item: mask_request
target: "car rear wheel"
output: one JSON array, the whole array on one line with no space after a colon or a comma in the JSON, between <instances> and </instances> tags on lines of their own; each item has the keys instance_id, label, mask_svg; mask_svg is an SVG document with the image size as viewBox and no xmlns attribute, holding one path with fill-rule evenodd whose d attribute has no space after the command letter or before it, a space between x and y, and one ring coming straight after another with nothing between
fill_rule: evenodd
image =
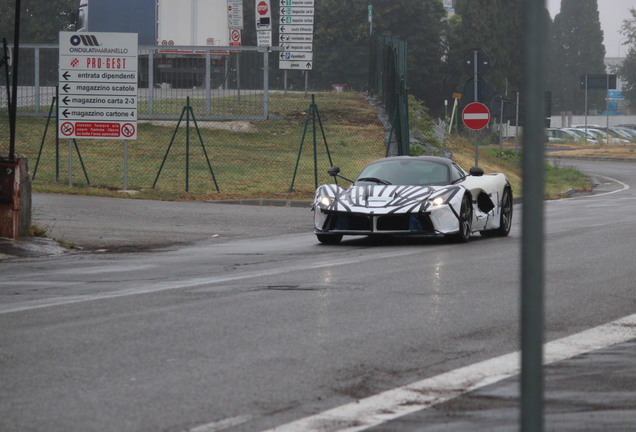
<instances>
[{"instance_id":1,"label":"car rear wheel","mask_svg":"<svg viewBox=\"0 0 636 432\"><path fill-rule=\"evenodd\" d=\"M460 210L458 217L459 221L459 229L458 233L454 234L447 235L446 239L452 242L459 243L463 243L468 241L470 237L472 229L472 206L471 201L468 195L464 195L461 205Z\"/></svg>"},{"instance_id":2,"label":"car rear wheel","mask_svg":"<svg viewBox=\"0 0 636 432\"><path fill-rule=\"evenodd\" d=\"M339 234L316 234L319 241L320 242L324 244L335 244L339 243L342 239L343 235Z\"/></svg>"},{"instance_id":3,"label":"car rear wheel","mask_svg":"<svg viewBox=\"0 0 636 432\"><path fill-rule=\"evenodd\" d=\"M500 220L499 228L493 230L481 231L480 234L485 237L503 237L508 236L511 228L513 211L513 198L511 189L507 186L504 190L501 203Z\"/></svg>"}]
</instances>

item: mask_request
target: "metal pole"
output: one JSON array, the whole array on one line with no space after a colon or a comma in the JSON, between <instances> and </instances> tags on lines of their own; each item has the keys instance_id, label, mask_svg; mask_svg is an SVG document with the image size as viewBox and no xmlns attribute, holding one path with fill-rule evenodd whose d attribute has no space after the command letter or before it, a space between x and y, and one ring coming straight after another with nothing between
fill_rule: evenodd
<instances>
[{"instance_id":1,"label":"metal pole","mask_svg":"<svg viewBox=\"0 0 636 432\"><path fill-rule=\"evenodd\" d=\"M190 109L191 111L190 104L190 97L187 97L187 105L186 110L187 108L186 119L186 175L185 179L186 183L186 192L189 192L189 167L190 145Z\"/></svg>"},{"instance_id":2,"label":"metal pole","mask_svg":"<svg viewBox=\"0 0 636 432\"><path fill-rule=\"evenodd\" d=\"M503 117L504 105L504 101L502 97L500 107L500 121L499 125L500 129L500 150L503 150L503 139L504 141L503 134Z\"/></svg>"},{"instance_id":3,"label":"metal pole","mask_svg":"<svg viewBox=\"0 0 636 432\"><path fill-rule=\"evenodd\" d=\"M10 113L10 132L9 155L9 161L15 161L15 146L16 132L17 110L18 69L19 61L20 25L21 0L16 0L15 5L14 42L14 47L12 69L12 96L9 109ZM9 84L7 81L7 87Z\"/></svg>"},{"instance_id":4,"label":"metal pole","mask_svg":"<svg viewBox=\"0 0 636 432\"><path fill-rule=\"evenodd\" d=\"M474 101L479 103L478 96L478 50L473 50L473 71L474 83L473 87L474 91ZM478 166L478 139L480 132L474 131L474 140L475 156L474 154L475 162L475 166Z\"/></svg>"},{"instance_id":5,"label":"metal pole","mask_svg":"<svg viewBox=\"0 0 636 432\"><path fill-rule=\"evenodd\" d=\"M606 127L609 128L609 74L606 74L606 122Z\"/></svg>"},{"instance_id":6,"label":"metal pole","mask_svg":"<svg viewBox=\"0 0 636 432\"><path fill-rule=\"evenodd\" d=\"M283 82L284 88L284 95L287 95L287 86L288 88L287 79L287 70L284 70L283 76L284 80L284 84Z\"/></svg>"},{"instance_id":7,"label":"metal pole","mask_svg":"<svg viewBox=\"0 0 636 432\"><path fill-rule=\"evenodd\" d=\"M56 116L55 120L56 128L55 151L55 179L57 183L60 178L60 142L59 111L59 86L56 86L56 100L57 102L55 106L56 112Z\"/></svg>"},{"instance_id":8,"label":"metal pole","mask_svg":"<svg viewBox=\"0 0 636 432\"><path fill-rule=\"evenodd\" d=\"M474 149L474 158L475 166L478 166L479 155L478 148L478 143L481 130L477 131L473 131Z\"/></svg>"},{"instance_id":9,"label":"metal pole","mask_svg":"<svg viewBox=\"0 0 636 432\"><path fill-rule=\"evenodd\" d=\"M515 136L515 154L518 154L519 129L519 112L520 98L520 94L521 93L517 92L516 101L516 114L515 121L516 119Z\"/></svg>"},{"instance_id":10,"label":"metal pole","mask_svg":"<svg viewBox=\"0 0 636 432\"><path fill-rule=\"evenodd\" d=\"M39 75L40 65L40 48L36 47L34 50L34 81L35 103L35 110L38 114L40 112L41 100L41 91Z\"/></svg>"},{"instance_id":11,"label":"metal pole","mask_svg":"<svg viewBox=\"0 0 636 432\"><path fill-rule=\"evenodd\" d=\"M269 49L265 48L263 56L263 71L264 69L263 78L263 87L264 91L263 104L264 117L269 120L269 66L268 68L269 62Z\"/></svg>"},{"instance_id":12,"label":"metal pole","mask_svg":"<svg viewBox=\"0 0 636 432\"><path fill-rule=\"evenodd\" d=\"M585 130L587 136L588 130L588 74L585 74Z\"/></svg>"},{"instance_id":13,"label":"metal pole","mask_svg":"<svg viewBox=\"0 0 636 432\"><path fill-rule=\"evenodd\" d=\"M525 112L522 166L523 176L522 246L521 257L521 411L520 416L521 432L543 432L543 344L544 310L543 306L544 290L544 213L545 113L544 95L545 86L546 22L544 18L545 0L525 0L523 4L524 29L523 33L524 67L523 88L526 108Z\"/></svg>"},{"instance_id":14,"label":"metal pole","mask_svg":"<svg viewBox=\"0 0 636 432\"><path fill-rule=\"evenodd\" d=\"M72 187L72 157L73 145L73 141L72 139L68 139L68 185Z\"/></svg>"},{"instance_id":15,"label":"metal pole","mask_svg":"<svg viewBox=\"0 0 636 432\"><path fill-rule=\"evenodd\" d=\"M128 140L125 140L124 143L124 179L123 177L124 183L123 187L124 191L128 190Z\"/></svg>"},{"instance_id":16,"label":"metal pole","mask_svg":"<svg viewBox=\"0 0 636 432\"><path fill-rule=\"evenodd\" d=\"M314 161L314 169L315 189L319 188L318 187L318 175L317 152L316 128L316 108L314 95L312 93L312 103L311 107L312 111L312 117L313 139Z\"/></svg>"},{"instance_id":17,"label":"metal pole","mask_svg":"<svg viewBox=\"0 0 636 432\"><path fill-rule=\"evenodd\" d=\"M211 113L211 54L210 50L206 50L205 57L205 93L206 115L210 117Z\"/></svg>"},{"instance_id":18,"label":"metal pole","mask_svg":"<svg viewBox=\"0 0 636 432\"><path fill-rule=\"evenodd\" d=\"M477 65L478 59L478 50L474 50L473 53L473 68L474 86L473 84L474 90L474 100L475 102L479 102L478 97L478 63Z\"/></svg>"},{"instance_id":19,"label":"metal pole","mask_svg":"<svg viewBox=\"0 0 636 432\"><path fill-rule=\"evenodd\" d=\"M236 72L237 92L238 100L240 103L241 97L241 87L240 66L240 62L241 52L236 53Z\"/></svg>"},{"instance_id":20,"label":"metal pole","mask_svg":"<svg viewBox=\"0 0 636 432\"><path fill-rule=\"evenodd\" d=\"M155 99L154 86L154 50L150 47L148 54L148 86L147 90L148 94L148 114L154 114L154 103Z\"/></svg>"}]
</instances>

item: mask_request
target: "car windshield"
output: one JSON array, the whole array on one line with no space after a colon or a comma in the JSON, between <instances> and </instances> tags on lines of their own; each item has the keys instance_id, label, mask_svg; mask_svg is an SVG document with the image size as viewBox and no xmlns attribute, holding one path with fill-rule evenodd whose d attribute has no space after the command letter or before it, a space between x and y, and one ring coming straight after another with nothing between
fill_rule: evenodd
<instances>
[{"instance_id":1,"label":"car windshield","mask_svg":"<svg viewBox=\"0 0 636 432\"><path fill-rule=\"evenodd\" d=\"M364 168L356 180L355 184L382 184L405 185L444 185L449 184L450 173L447 165L433 161L417 159L401 159L397 160L389 160L373 163Z\"/></svg>"}]
</instances>

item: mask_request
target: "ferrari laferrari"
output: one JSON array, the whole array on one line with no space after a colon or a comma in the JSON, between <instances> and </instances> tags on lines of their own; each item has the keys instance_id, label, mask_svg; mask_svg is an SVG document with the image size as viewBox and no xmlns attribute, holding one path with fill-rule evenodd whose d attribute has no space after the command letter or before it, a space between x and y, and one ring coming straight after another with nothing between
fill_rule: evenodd
<instances>
[{"instance_id":1,"label":"ferrari laferrari","mask_svg":"<svg viewBox=\"0 0 636 432\"><path fill-rule=\"evenodd\" d=\"M511 185L504 173L486 174L480 167L473 167L467 172L449 158L425 156L398 156L376 160L367 165L353 181L341 175L339 167L332 167L328 171L336 183L322 185L316 190L312 208L314 215L314 232L321 243L332 244L340 242L344 236L418 235L423 236L442 236L451 242L466 242L475 232L485 237L507 237L511 228L513 212L513 194ZM346 188L339 186L337 177L351 184Z\"/></svg>"}]
</instances>

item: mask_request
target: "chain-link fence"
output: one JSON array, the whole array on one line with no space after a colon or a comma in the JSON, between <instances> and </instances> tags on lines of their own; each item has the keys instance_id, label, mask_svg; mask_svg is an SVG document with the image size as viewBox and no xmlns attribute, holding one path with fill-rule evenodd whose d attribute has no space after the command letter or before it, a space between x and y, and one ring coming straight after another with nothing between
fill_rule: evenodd
<instances>
[{"instance_id":1,"label":"chain-link fence","mask_svg":"<svg viewBox=\"0 0 636 432\"><path fill-rule=\"evenodd\" d=\"M369 80L369 91L378 98L386 109L390 125L390 135L395 137L395 141L390 137L387 142L390 147L389 153L400 155L410 155L410 149L407 74L407 43L395 37L385 37L374 35L371 41L371 48Z\"/></svg>"},{"instance_id":2,"label":"chain-link fence","mask_svg":"<svg viewBox=\"0 0 636 432\"><path fill-rule=\"evenodd\" d=\"M62 139L57 136L57 107L58 55L57 46L21 46L17 99L18 113L15 152L27 156L35 190L46 190L48 185L92 186L113 189L149 189L178 194L184 192L223 197L269 196L289 193L292 185L295 192L311 194L317 183L334 182L325 172L332 163L341 166L343 174L354 176L368 161L385 156L385 130L378 118L378 108L369 103L361 91L353 91L347 86L346 77L327 86L324 76L306 80L302 71L278 71L276 54L257 47L219 51L219 47L193 47L189 53L165 53L165 47L141 47L139 56L138 133L136 141ZM9 132L7 108L7 94L4 88L0 100L0 152L7 153ZM368 70L368 56L357 55L359 64L348 66L347 70Z\"/></svg>"}]
</instances>

